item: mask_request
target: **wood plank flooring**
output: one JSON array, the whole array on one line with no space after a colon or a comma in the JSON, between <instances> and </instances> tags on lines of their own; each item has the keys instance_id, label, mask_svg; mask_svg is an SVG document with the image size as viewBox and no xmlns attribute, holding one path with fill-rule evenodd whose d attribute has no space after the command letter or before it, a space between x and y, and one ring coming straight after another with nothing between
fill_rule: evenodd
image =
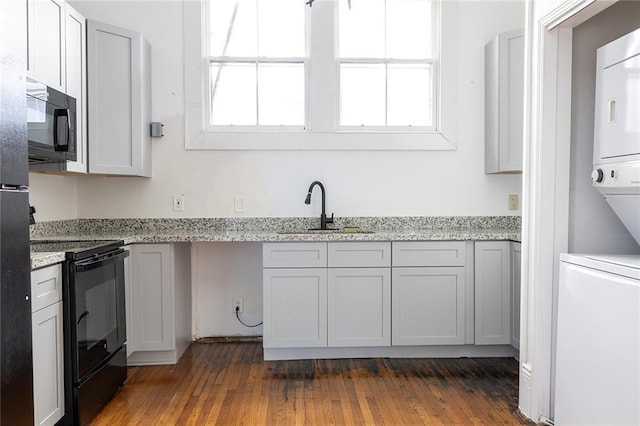
<instances>
[{"instance_id":1,"label":"wood plank flooring","mask_svg":"<svg viewBox=\"0 0 640 426\"><path fill-rule=\"evenodd\" d=\"M289 425L371 424L382 425L457 424L529 424L517 415L518 365L514 359L359 359L280 361L263 361L262 343L193 343L176 365L164 366L131 367L124 387L94 420L93 425L258 425L266 424Z\"/></svg>"}]
</instances>

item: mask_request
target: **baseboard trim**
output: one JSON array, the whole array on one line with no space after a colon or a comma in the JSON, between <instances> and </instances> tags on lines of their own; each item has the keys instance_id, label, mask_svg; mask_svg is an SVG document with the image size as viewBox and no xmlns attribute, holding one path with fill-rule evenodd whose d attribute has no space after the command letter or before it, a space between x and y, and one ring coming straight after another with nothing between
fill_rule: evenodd
<instances>
[{"instance_id":1,"label":"baseboard trim","mask_svg":"<svg viewBox=\"0 0 640 426\"><path fill-rule=\"evenodd\" d=\"M211 336L207 337L196 338L196 343L210 344L215 343L255 343L262 342L263 340L262 336Z\"/></svg>"}]
</instances>

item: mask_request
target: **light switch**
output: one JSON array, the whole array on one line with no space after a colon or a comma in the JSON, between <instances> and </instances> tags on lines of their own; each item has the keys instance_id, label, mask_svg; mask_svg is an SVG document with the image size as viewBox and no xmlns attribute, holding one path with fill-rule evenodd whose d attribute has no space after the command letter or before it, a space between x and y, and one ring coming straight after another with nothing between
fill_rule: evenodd
<instances>
[{"instance_id":1,"label":"light switch","mask_svg":"<svg viewBox=\"0 0 640 426\"><path fill-rule=\"evenodd\" d=\"M244 213L245 209L244 201L244 197L242 196L235 196L234 199L234 212L237 213Z\"/></svg>"}]
</instances>

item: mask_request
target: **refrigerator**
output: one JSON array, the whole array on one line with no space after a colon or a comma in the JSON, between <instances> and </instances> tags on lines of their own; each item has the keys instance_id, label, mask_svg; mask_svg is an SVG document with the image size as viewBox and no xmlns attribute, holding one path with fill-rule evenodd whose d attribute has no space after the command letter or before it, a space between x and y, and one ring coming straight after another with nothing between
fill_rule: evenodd
<instances>
[{"instance_id":1,"label":"refrigerator","mask_svg":"<svg viewBox=\"0 0 640 426\"><path fill-rule=\"evenodd\" d=\"M31 309L28 178L28 155L27 138L25 68L23 60L0 48L0 344L0 370L1 376L0 399L0 425L32 425L34 420Z\"/></svg>"}]
</instances>

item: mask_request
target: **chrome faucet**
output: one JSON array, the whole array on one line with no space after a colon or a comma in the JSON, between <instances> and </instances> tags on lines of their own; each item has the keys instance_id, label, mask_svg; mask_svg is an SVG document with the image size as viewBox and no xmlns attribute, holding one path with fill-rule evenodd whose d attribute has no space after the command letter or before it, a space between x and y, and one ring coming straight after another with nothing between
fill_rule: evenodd
<instances>
[{"instance_id":1,"label":"chrome faucet","mask_svg":"<svg viewBox=\"0 0 640 426\"><path fill-rule=\"evenodd\" d=\"M322 208L320 219L320 226L319 230L327 230L327 224L333 224L334 221L333 212L330 219L326 217L325 208L325 191L324 187L322 183L318 181L313 181L308 190L308 193L305 200L305 204L311 204L311 199L312 191L316 185L320 187L321 192L321 196Z\"/></svg>"}]
</instances>

